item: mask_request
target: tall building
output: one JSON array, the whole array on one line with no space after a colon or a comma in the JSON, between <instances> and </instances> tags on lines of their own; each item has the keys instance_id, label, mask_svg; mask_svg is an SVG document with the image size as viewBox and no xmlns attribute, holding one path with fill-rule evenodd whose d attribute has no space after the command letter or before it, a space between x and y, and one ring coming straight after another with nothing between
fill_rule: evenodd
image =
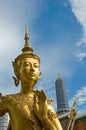
<instances>
[{"instance_id":1,"label":"tall building","mask_svg":"<svg viewBox=\"0 0 86 130\"><path fill-rule=\"evenodd\" d=\"M73 112L71 117L71 111L69 111L67 97L66 91L65 84L60 75L60 74L59 72L58 77L55 83L56 89L57 104L57 112L59 116L59 119L64 130L68 130L66 129L71 130L86 130L86 113L82 113L80 114L76 113L74 117L75 118L70 118L73 117ZM71 120L71 124L70 126L70 122ZM72 110L74 110L73 108ZM71 127L68 127L69 126Z\"/></svg>"},{"instance_id":2,"label":"tall building","mask_svg":"<svg viewBox=\"0 0 86 130\"><path fill-rule=\"evenodd\" d=\"M7 130L9 119L7 112L4 116L0 117L0 130Z\"/></svg>"},{"instance_id":3,"label":"tall building","mask_svg":"<svg viewBox=\"0 0 86 130\"><path fill-rule=\"evenodd\" d=\"M57 104L57 111L58 115L64 114L65 113L69 111L68 104L66 91L65 84L60 75L60 73L58 73L58 77L55 83L56 88L56 92Z\"/></svg>"}]
</instances>

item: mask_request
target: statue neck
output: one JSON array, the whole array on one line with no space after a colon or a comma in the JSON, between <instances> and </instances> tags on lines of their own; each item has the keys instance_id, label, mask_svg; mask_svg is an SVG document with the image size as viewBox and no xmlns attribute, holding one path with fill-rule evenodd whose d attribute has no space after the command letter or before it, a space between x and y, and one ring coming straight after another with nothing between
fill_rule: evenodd
<instances>
[{"instance_id":1,"label":"statue neck","mask_svg":"<svg viewBox=\"0 0 86 130\"><path fill-rule=\"evenodd\" d=\"M36 83L37 82L28 82L24 81L26 82L22 81L24 82L21 81L21 89L20 93L28 95L29 94L33 93L34 87Z\"/></svg>"}]
</instances>

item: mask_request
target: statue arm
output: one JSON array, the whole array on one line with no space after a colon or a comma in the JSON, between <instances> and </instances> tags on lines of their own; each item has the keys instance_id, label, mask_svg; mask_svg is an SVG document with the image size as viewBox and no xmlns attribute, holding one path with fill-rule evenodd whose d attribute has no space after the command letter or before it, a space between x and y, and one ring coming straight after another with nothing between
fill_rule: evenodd
<instances>
[{"instance_id":1,"label":"statue arm","mask_svg":"<svg viewBox=\"0 0 86 130\"><path fill-rule=\"evenodd\" d=\"M36 115L39 119L44 129L45 130L62 130L62 127L61 126L58 118L52 107L48 102L46 95L43 90L39 91L36 91L35 100L34 104L35 108L34 106L35 110L35 113Z\"/></svg>"},{"instance_id":2,"label":"statue arm","mask_svg":"<svg viewBox=\"0 0 86 130\"><path fill-rule=\"evenodd\" d=\"M49 103L48 108L47 118L46 118L42 120L41 121L42 125L45 130L63 130L62 126L61 125L57 115L54 110L52 106L51 106Z\"/></svg>"},{"instance_id":3,"label":"statue arm","mask_svg":"<svg viewBox=\"0 0 86 130\"><path fill-rule=\"evenodd\" d=\"M41 121L41 123L44 129L43 130L60 130L60 129L57 129L51 120L51 122L49 118L45 118L44 120ZM62 129L61 130L62 130Z\"/></svg>"},{"instance_id":4,"label":"statue arm","mask_svg":"<svg viewBox=\"0 0 86 130\"><path fill-rule=\"evenodd\" d=\"M61 125L57 115L52 106L49 104L48 107L48 117L52 124L56 129L57 130L63 130L62 126Z\"/></svg>"}]
</instances>

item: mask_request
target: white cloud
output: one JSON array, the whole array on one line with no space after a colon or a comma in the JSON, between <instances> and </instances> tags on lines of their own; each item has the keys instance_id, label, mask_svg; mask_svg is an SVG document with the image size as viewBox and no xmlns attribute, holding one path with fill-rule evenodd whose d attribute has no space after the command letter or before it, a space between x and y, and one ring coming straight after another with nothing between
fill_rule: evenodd
<instances>
[{"instance_id":1,"label":"white cloud","mask_svg":"<svg viewBox=\"0 0 86 130\"><path fill-rule=\"evenodd\" d=\"M81 110L81 107L80 110L79 109L79 107L83 106L82 105L85 105L86 105L86 86L82 88L83 89L78 90L74 96L69 102L69 106L71 107L73 103L75 97L76 99L76 107L78 107L78 111L80 111ZM86 107L84 108L84 106L83 107L84 109L83 111L82 109L82 113L84 111L86 111Z\"/></svg>"},{"instance_id":2,"label":"white cloud","mask_svg":"<svg viewBox=\"0 0 86 130\"><path fill-rule=\"evenodd\" d=\"M79 53L75 56L77 56L78 59L79 57L79 61L83 61L81 60L86 57L86 54L85 53L82 49L83 44L86 44L86 1L84 0L69 0L72 8L72 10L76 17L78 21L82 26L83 30L83 35L81 39L78 40L80 41L76 44L79 46L77 46L79 51L81 52L80 53ZM81 51L83 51L82 53Z\"/></svg>"},{"instance_id":3,"label":"white cloud","mask_svg":"<svg viewBox=\"0 0 86 130\"><path fill-rule=\"evenodd\" d=\"M84 87L80 90L78 90L76 94L76 98L80 98L82 96L86 96L86 86Z\"/></svg>"},{"instance_id":4,"label":"white cloud","mask_svg":"<svg viewBox=\"0 0 86 130\"><path fill-rule=\"evenodd\" d=\"M72 6L72 10L75 15L77 19L81 24L83 26L84 34L84 40L86 43L86 12L85 14L86 10L86 1L85 0L81 1L83 0L70 0L71 6Z\"/></svg>"},{"instance_id":5,"label":"white cloud","mask_svg":"<svg viewBox=\"0 0 86 130\"><path fill-rule=\"evenodd\" d=\"M79 52L81 53L76 53L77 58L78 56L79 61L81 61L85 59L86 57L86 53L83 53Z\"/></svg>"}]
</instances>

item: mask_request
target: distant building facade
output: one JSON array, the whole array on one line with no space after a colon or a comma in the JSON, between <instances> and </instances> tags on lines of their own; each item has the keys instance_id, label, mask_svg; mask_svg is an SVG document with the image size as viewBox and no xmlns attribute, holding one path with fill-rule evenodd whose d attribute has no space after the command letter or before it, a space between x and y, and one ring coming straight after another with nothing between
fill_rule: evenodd
<instances>
[{"instance_id":1,"label":"distant building facade","mask_svg":"<svg viewBox=\"0 0 86 130\"><path fill-rule=\"evenodd\" d=\"M73 121L72 125L71 126L70 130L86 130L86 113L82 113L84 114L78 114L80 115L77 114ZM59 116L59 117L61 124L64 130L66 130L69 122L70 112L67 113Z\"/></svg>"},{"instance_id":2,"label":"distant building facade","mask_svg":"<svg viewBox=\"0 0 86 130\"><path fill-rule=\"evenodd\" d=\"M9 119L9 117L7 113L3 116L1 117L0 118L0 130L7 130Z\"/></svg>"}]
</instances>

